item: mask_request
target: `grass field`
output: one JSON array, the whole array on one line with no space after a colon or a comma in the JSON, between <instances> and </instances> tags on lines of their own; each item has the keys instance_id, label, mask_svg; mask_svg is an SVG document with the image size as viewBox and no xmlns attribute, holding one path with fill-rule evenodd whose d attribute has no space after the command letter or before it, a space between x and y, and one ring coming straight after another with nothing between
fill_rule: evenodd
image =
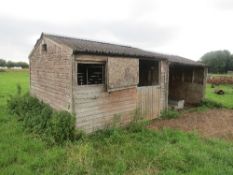
<instances>
[{"instance_id":1,"label":"grass field","mask_svg":"<svg viewBox=\"0 0 233 175\"><path fill-rule=\"evenodd\" d=\"M215 86L215 88L213 88L212 89L210 84L208 84L206 88L206 98L220 103L224 105L222 106L229 108L233 108L233 86L231 85L223 85ZM214 93L214 90L216 89L220 89L224 90L225 94L223 95L219 95Z\"/></svg>"},{"instance_id":2,"label":"grass field","mask_svg":"<svg viewBox=\"0 0 233 175\"><path fill-rule=\"evenodd\" d=\"M131 130L121 129L114 129L103 132L99 132L90 136L86 136L83 140L62 146L47 146L38 136L24 132L21 123L7 113L6 105L6 101L9 95L16 93L16 85L20 84L24 92L28 91L28 72L9 72L5 73L0 73L0 174L6 175L11 174L24 175L39 174L37 175L46 174L102 174L117 174L139 175L150 174L177 175L183 174L194 175L211 174L209 175L233 174L233 143L222 140L205 139L193 133L190 134L179 131L169 130L165 130L157 132L146 129L142 127L131 127ZM207 98L212 97L211 93L207 92ZM213 99L218 99L214 96Z\"/></svg>"}]
</instances>

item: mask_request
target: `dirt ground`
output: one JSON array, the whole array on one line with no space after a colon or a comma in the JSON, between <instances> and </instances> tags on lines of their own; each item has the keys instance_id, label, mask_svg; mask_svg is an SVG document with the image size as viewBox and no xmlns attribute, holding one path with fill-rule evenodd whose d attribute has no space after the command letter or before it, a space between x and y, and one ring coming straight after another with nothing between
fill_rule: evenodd
<instances>
[{"instance_id":1,"label":"dirt ground","mask_svg":"<svg viewBox=\"0 0 233 175\"><path fill-rule=\"evenodd\" d=\"M172 128L179 129L185 131L196 131L202 135L206 137L214 137L223 138L229 140L233 140L233 110L223 109L213 109L208 111L200 112L184 112L179 118L175 119L157 119L153 121L152 122L149 127L149 128L157 130L159 129L166 128Z\"/></svg>"}]
</instances>

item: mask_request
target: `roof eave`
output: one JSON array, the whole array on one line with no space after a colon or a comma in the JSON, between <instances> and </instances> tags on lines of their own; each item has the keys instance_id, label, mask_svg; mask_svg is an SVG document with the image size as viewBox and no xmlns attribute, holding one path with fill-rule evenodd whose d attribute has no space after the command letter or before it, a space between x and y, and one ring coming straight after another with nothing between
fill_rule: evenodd
<instances>
[{"instance_id":1,"label":"roof eave","mask_svg":"<svg viewBox=\"0 0 233 175\"><path fill-rule=\"evenodd\" d=\"M157 61L164 60L168 60L166 59L157 57L147 56L139 55L121 54L114 53L108 52L110 53L103 52L99 52L87 51L83 51L75 50L74 48L73 53L73 55L78 55L83 54L92 55L105 56L120 57L127 57L131 58L144 59L156 60Z\"/></svg>"},{"instance_id":2,"label":"roof eave","mask_svg":"<svg viewBox=\"0 0 233 175\"><path fill-rule=\"evenodd\" d=\"M199 67L208 67L208 66L204 64L199 64L195 63L191 64L193 63L182 63L178 62L180 63L176 62L173 62L169 61L170 63L170 65L181 65L186 66Z\"/></svg>"}]
</instances>

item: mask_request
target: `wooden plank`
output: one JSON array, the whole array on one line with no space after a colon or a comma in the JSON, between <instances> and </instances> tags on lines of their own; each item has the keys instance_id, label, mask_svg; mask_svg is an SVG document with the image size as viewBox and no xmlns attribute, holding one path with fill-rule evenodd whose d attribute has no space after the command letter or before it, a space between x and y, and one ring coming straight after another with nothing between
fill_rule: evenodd
<instances>
[{"instance_id":1,"label":"wooden plank","mask_svg":"<svg viewBox=\"0 0 233 175\"><path fill-rule=\"evenodd\" d=\"M89 103L93 101L93 100L102 99L112 99L116 98L121 99L121 98L130 97L135 98L135 102L136 104L137 92L136 94L136 89L132 90L124 90L120 92L114 92L110 93L106 92L94 93L83 95L82 93L78 94L80 95L74 94L74 97L76 101L75 103L77 104L84 103Z\"/></svg>"},{"instance_id":2,"label":"wooden plank","mask_svg":"<svg viewBox=\"0 0 233 175\"><path fill-rule=\"evenodd\" d=\"M108 104L109 102L114 103L126 101L130 101L131 100L136 101L137 99L131 96L125 96L127 97L119 98L115 98L111 99L107 98L100 98L93 100L91 100L87 103L80 103L80 101L76 100L75 102L75 106L80 109L81 108L88 108L100 105Z\"/></svg>"},{"instance_id":3,"label":"wooden plank","mask_svg":"<svg viewBox=\"0 0 233 175\"><path fill-rule=\"evenodd\" d=\"M57 97L59 98L60 96L63 100L65 96L66 97L70 97L70 94L66 93L67 94L61 93L58 91L57 92L53 91L54 92L49 91L46 89L44 89L40 87L36 87L32 86L31 89L33 92L39 93L52 96Z\"/></svg>"},{"instance_id":4,"label":"wooden plank","mask_svg":"<svg viewBox=\"0 0 233 175\"><path fill-rule=\"evenodd\" d=\"M78 105L76 106L77 110L75 110L79 113L88 112L94 110L92 111L97 110L98 110L102 109L104 112L104 108L109 108L107 107L111 108L113 106L122 106L123 109L125 107L121 105L126 104L136 104L135 102L137 101L133 99L128 99L130 100L114 101L107 101L106 99L106 101L102 103L101 102L98 104L94 104L94 102L92 106L88 106L82 105L83 106Z\"/></svg>"},{"instance_id":5,"label":"wooden plank","mask_svg":"<svg viewBox=\"0 0 233 175\"><path fill-rule=\"evenodd\" d=\"M101 123L105 124L107 122L105 121L110 121L114 118L114 114L116 114L115 110L114 112L113 110L112 112L96 114L97 115L91 115L91 117L77 117L77 126L79 127L84 125L88 125L93 121L95 121L95 125L97 123ZM122 118L126 116L124 115L132 115L133 113L132 109L125 109L121 111Z\"/></svg>"},{"instance_id":6,"label":"wooden plank","mask_svg":"<svg viewBox=\"0 0 233 175\"><path fill-rule=\"evenodd\" d=\"M139 87L137 88L138 92L137 91L138 96L137 107L140 108L140 113L146 117L144 118L151 119L152 119L158 116L160 108L160 96L159 94L161 90L160 87L156 86L147 86L143 87Z\"/></svg>"},{"instance_id":7,"label":"wooden plank","mask_svg":"<svg viewBox=\"0 0 233 175\"><path fill-rule=\"evenodd\" d=\"M94 115L99 113L103 113L107 111L113 111L117 108L116 113L120 113L122 109L129 108L134 108L134 109L136 108L136 104L132 101L127 102L126 100L126 102L122 102L118 103L120 102L113 104L106 105L102 105L95 107L94 107L88 110L89 109L75 109L76 115L79 116L79 115L82 116L87 116Z\"/></svg>"}]
</instances>

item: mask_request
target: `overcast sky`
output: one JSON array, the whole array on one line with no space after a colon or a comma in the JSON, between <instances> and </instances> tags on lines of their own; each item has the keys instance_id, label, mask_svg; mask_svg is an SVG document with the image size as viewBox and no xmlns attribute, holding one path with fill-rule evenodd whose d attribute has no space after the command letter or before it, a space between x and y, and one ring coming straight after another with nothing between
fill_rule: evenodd
<instances>
[{"instance_id":1,"label":"overcast sky","mask_svg":"<svg viewBox=\"0 0 233 175\"><path fill-rule=\"evenodd\" d=\"M54 0L19 0L8 0L6 1L1 1L0 12L0 58L17 61L28 61L28 56L38 38L42 32L75 37L127 45L137 47L148 50L170 54L174 54L197 60L205 53L212 50L227 49L233 53L233 0L113 0Z\"/></svg>"}]
</instances>

